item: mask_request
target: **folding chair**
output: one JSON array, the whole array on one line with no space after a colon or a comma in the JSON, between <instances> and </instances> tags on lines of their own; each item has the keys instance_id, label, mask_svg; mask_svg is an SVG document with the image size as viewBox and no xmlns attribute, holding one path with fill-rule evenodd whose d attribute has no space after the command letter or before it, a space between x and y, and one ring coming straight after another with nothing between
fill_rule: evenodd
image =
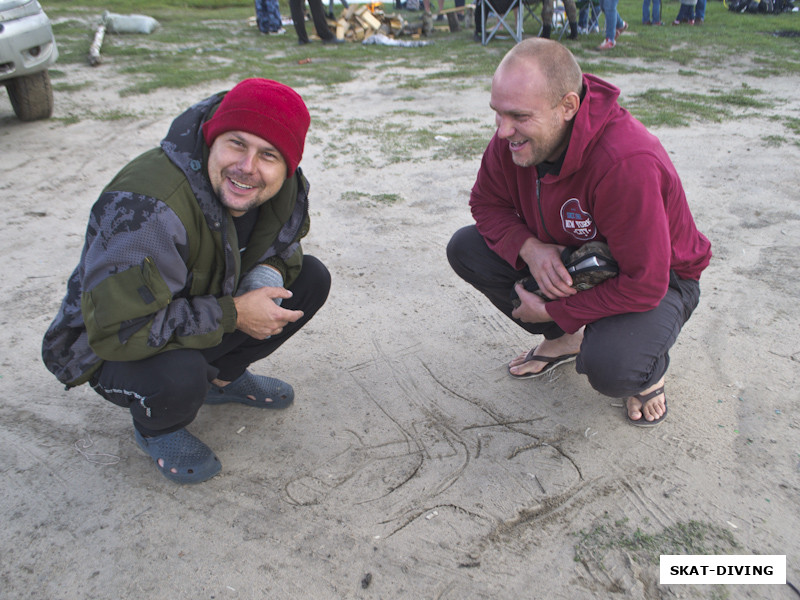
<instances>
[{"instance_id":1,"label":"folding chair","mask_svg":"<svg viewBox=\"0 0 800 600\"><path fill-rule=\"evenodd\" d=\"M506 30L514 40L518 43L522 40L523 9L521 5L522 0L513 0L502 14L494 5L491 0L480 0L480 14L476 17L481 19L481 43L485 46L502 28ZM487 32L487 21L488 17L494 17L498 20L491 29ZM513 26L507 19L512 16L514 20ZM495 4L499 4L499 0L494 0Z\"/></svg>"},{"instance_id":2,"label":"folding chair","mask_svg":"<svg viewBox=\"0 0 800 600\"><path fill-rule=\"evenodd\" d=\"M599 18L601 11L599 0L576 0L576 6L579 16L579 33L590 33L596 29L599 31ZM580 15L585 10L588 14L587 24L584 32L580 16Z\"/></svg>"},{"instance_id":3,"label":"folding chair","mask_svg":"<svg viewBox=\"0 0 800 600\"><path fill-rule=\"evenodd\" d=\"M555 0L555 4L551 21L551 36L560 40L567 28L566 15L563 3L559 0ZM544 25L540 16L543 2L554 2L554 0L522 0L526 13L526 18L530 17L538 28L535 36L540 36Z\"/></svg>"},{"instance_id":4,"label":"folding chair","mask_svg":"<svg viewBox=\"0 0 800 600\"><path fill-rule=\"evenodd\" d=\"M522 4L524 8L524 12L523 21L529 17L534 21L537 30L535 34L537 38L541 34L543 23L536 9L536 7L541 5L542 0L522 0Z\"/></svg>"}]
</instances>

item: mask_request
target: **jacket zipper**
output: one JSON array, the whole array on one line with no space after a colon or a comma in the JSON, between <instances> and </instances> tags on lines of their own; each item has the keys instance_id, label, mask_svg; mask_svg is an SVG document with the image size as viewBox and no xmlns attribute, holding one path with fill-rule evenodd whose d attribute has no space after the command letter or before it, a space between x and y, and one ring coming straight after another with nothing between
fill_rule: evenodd
<instances>
[{"instance_id":1,"label":"jacket zipper","mask_svg":"<svg viewBox=\"0 0 800 600\"><path fill-rule=\"evenodd\" d=\"M543 231L550 239L553 243L557 243L555 239L549 232L547 229L544 217L543 212L541 201L541 181L538 176L538 172L537 170L536 187L536 193L537 205L542 226Z\"/></svg>"}]
</instances>

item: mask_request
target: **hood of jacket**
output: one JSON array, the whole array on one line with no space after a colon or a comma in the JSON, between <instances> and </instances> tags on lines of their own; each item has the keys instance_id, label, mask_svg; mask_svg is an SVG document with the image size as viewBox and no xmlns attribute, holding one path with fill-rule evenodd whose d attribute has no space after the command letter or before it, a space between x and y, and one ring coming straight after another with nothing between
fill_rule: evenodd
<instances>
[{"instance_id":1,"label":"hood of jacket","mask_svg":"<svg viewBox=\"0 0 800 600\"><path fill-rule=\"evenodd\" d=\"M219 229L221 223L225 222L225 208L218 200L212 188L206 170L208 151L202 132L202 124L212 116L226 93L221 92L193 105L173 121L167 134L160 144L163 151L174 164L183 172L193 191L211 229Z\"/></svg>"},{"instance_id":2,"label":"hood of jacket","mask_svg":"<svg viewBox=\"0 0 800 600\"><path fill-rule=\"evenodd\" d=\"M602 141L604 131L609 124L624 112L617 101L620 94L619 88L591 74L583 74L585 92L578 112L575 117L564 162L557 178L565 178L573 175L584 167L584 159L589 156L595 145Z\"/></svg>"}]
</instances>

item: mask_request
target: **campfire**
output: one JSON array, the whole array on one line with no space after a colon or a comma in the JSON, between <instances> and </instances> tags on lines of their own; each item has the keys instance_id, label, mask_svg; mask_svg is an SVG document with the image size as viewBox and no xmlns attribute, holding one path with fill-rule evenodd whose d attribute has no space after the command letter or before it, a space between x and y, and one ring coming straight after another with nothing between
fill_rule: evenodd
<instances>
[{"instance_id":1,"label":"campfire","mask_svg":"<svg viewBox=\"0 0 800 600\"><path fill-rule=\"evenodd\" d=\"M382 9L382 2L359 5L351 4L341 12L339 18L334 21L328 20L328 25L338 39L357 42L361 42L375 34L380 33L392 38L411 33L404 30L406 24L401 15L386 15Z\"/></svg>"}]
</instances>

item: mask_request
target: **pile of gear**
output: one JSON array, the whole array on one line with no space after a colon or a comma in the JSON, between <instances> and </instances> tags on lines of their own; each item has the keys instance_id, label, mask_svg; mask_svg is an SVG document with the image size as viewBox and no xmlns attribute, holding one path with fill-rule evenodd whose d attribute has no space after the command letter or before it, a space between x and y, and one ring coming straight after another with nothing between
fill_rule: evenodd
<instances>
[{"instance_id":1,"label":"pile of gear","mask_svg":"<svg viewBox=\"0 0 800 600\"><path fill-rule=\"evenodd\" d=\"M728 9L733 12L743 13L764 14L780 14L786 12L794 12L798 10L794 5L793 0L728 0Z\"/></svg>"}]
</instances>

